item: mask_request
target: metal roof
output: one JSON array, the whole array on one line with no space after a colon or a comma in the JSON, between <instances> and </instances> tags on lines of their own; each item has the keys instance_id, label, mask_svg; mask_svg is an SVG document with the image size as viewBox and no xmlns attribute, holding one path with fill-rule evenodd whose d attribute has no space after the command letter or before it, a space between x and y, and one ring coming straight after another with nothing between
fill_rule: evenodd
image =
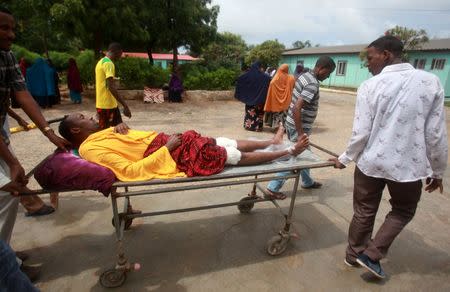
<instances>
[{"instance_id":1,"label":"metal roof","mask_svg":"<svg viewBox=\"0 0 450 292\"><path fill-rule=\"evenodd\" d=\"M154 60L172 60L173 58L173 54L152 53L152 56ZM146 53L132 52L123 52L123 56L126 57L131 57L148 59L148 54ZM182 55L178 54L178 60L196 61L199 58L195 58L189 55Z\"/></svg>"},{"instance_id":2,"label":"metal roof","mask_svg":"<svg viewBox=\"0 0 450 292\"><path fill-rule=\"evenodd\" d=\"M299 49L289 49L284 51L282 55L286 56L293 55L300 55L323 54L343 54L358 53L362 51L368 44L358 44L354 45L331 46L323 47L314 47ZM422 45L422 47L415 51L421 51L444 50L450 50L450 37L445 39L432 39L428 42Z\"/></svg>"}]
</instances>

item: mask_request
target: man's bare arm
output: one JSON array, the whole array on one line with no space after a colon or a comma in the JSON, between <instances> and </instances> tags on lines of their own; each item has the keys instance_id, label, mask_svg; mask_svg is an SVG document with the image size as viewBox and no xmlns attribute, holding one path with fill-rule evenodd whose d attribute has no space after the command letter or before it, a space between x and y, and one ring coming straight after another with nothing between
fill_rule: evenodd
<instances>
[{"instance_id":1,"label":"man's bare arm","mask_svg":"<svg viewBox=\"0 0 450 292\"><path fill-rule=\"evenodd\" d=\"M124 108L124 115L128 117L129 118L131 118L131 112L127 104L123 98L120 95L115 85L115 83L113 77L111 77L106 79L108 89L109 89L112 94L116 99Z\"/></svg>"},{"instance_id":2,"label":"man's bare arm","mask_svg":"<svg viewBox=\"0 0 450 292\"><path fill-rule=\"evenodd\" d=\"M10 108L8 108L8 115L14 119L15 120L16 120L19 125L26 131L29 131L28 124L23 118Z\"/></svg>"},{"instance_id":3,"label":"man's bare arm","mask_svg":"<svg viewBox=\"0 0 450 292\"><path fill-rule=\"evenodd\" d=\"M66 149L70 144L69 142L62 138L56 135L52 129L49 126L47 122L43 116L37 104L33 98L28 91L16 91L15 94L17 102L21 105L21 107L24 111L30 118L49 140L59 148Z\"/></svg>"},{"instance_id":4,"label":"man's bare arm","mask_svg":"<svg viewBox=\"0 0 450 292\"><path fill-rule=\"evenodd\" d=\"M294 106L293 113L293 117L295 124L296 129L298 134L298 137L301 137L303 134L303 128L301 116L301 110L303 106L304 101L303 100L300 96Z\"/></svg>"}]
</instances>

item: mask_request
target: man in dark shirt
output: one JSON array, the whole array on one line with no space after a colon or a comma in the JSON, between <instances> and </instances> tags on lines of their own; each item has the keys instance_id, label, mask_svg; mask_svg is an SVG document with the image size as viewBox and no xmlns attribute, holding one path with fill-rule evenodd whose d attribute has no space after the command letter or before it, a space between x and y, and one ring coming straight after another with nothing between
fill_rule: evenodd
<instances>
[{"instance_id":1,"label":"man in dark shirt","mask_svg":"<svg viewBox=\"0 0 450 292\"><path fill-rule=\"evenodd\" d=\"M10 93L13 92L19 105L49 140L59 148L65 148L69 143L55 134L48 124L40 111L38 106L26 88L25 82L16 59L10 50L15 36L14 31L15 25L15 21L10 11L0 6L0 236L0 239L9 244L17 213L19 198L15 196L22 191L26 190L27 181L24 170L20 163L13 153L9 143L8 135L3 128L10 103ZM22 265L23 270L29 272L30 278L36 278L37 274L35 270L31 276L31 270Z\"/></svg>"}]
</instances>

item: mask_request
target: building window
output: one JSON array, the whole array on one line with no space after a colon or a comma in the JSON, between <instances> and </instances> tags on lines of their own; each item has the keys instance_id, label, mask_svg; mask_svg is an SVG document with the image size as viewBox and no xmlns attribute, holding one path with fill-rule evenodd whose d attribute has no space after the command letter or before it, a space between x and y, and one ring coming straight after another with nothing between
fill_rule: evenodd
<instances>
[{"instance_id":1,"label":"building window","mask_svg":"<svg viewBox=\"0 0 450 292\"><path fill-rule=\"evenodd\" d=\"M425 69L426 59L415 59L413 64L414 68L419 69Z\"/></svg>"},{"instance_id":2,"label":"building window","mask_svg":"<svg viewBox=\"0 0 450 292\"><path fill-rule=\"evenodd\" d=\"M443 70L445 65L445 61L447 60L444 59L433 59L432 62L431 66L431 70Z\"/></svg>"},{"instance_id":3,"label":"building window","mask_svg":"<svg viewBox=\"0 0 450 292\"><path fill-rule=\"evenodd\" d=\"M347 61L338 61L337 66L336 75L339 76L345 76L346 73Z\"/></svg>"}]
</instances>

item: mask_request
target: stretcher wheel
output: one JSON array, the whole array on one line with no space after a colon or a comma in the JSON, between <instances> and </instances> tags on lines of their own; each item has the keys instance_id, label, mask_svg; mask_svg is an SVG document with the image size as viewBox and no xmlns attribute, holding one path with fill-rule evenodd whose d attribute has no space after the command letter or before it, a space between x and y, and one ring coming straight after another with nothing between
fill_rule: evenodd
<instances>
[{"instance_id":1,"label":"stretcher wheel","mask_svg":"<svg viewBox=\"0 0 450 292\"><path fill-rule=\"evenodd\" d=\"M122 286L126 280L127 275L125 271L123 270L118 270L113 268L106 271L102 273L99 279L101 286L107 288L113 288Z\"/></svg>"},{"instance_id":2,"label":"stretcher wheel","mask_svg":"<svg viewBox=\"0 0 450 292\"><path fill-rule=\"evenodd\" d=\"M252 209L254 206L254 202L245 202L249 200L253 200L256 198L249 197L245 197L240 200L241 203L238 205L237 206L240 212L243 213L249 213Z\"/></svg>"},{"instance_id":3,"label":"stretcher wheel","mask_svg":"<svg viewBox=\"0 0 450 292\"><path fill-rule=\"evenodd\" d=\"M131 227L133 220L134 219L126 219L125 224L125 230L127 230ZM113 217L111 222L113 226L114 228L115 226L114 217ZM123 220L120 215L122 214L123 213L119 214L119 221L121 222Z\"/></svg>"},{"instance_id":4,"label":"stretcher wheel","mask_svg":"<svg viewBox=\"0 0 450 292\"><path fill-rule=\"evenodd\" d=\"M274 256L282 254L285 250L286 250L289 239L290 239L289 236L283 237L285 236L277 235L269 239L267 243L267 251L270 255Z\"/></svg>"}]
</instances>

